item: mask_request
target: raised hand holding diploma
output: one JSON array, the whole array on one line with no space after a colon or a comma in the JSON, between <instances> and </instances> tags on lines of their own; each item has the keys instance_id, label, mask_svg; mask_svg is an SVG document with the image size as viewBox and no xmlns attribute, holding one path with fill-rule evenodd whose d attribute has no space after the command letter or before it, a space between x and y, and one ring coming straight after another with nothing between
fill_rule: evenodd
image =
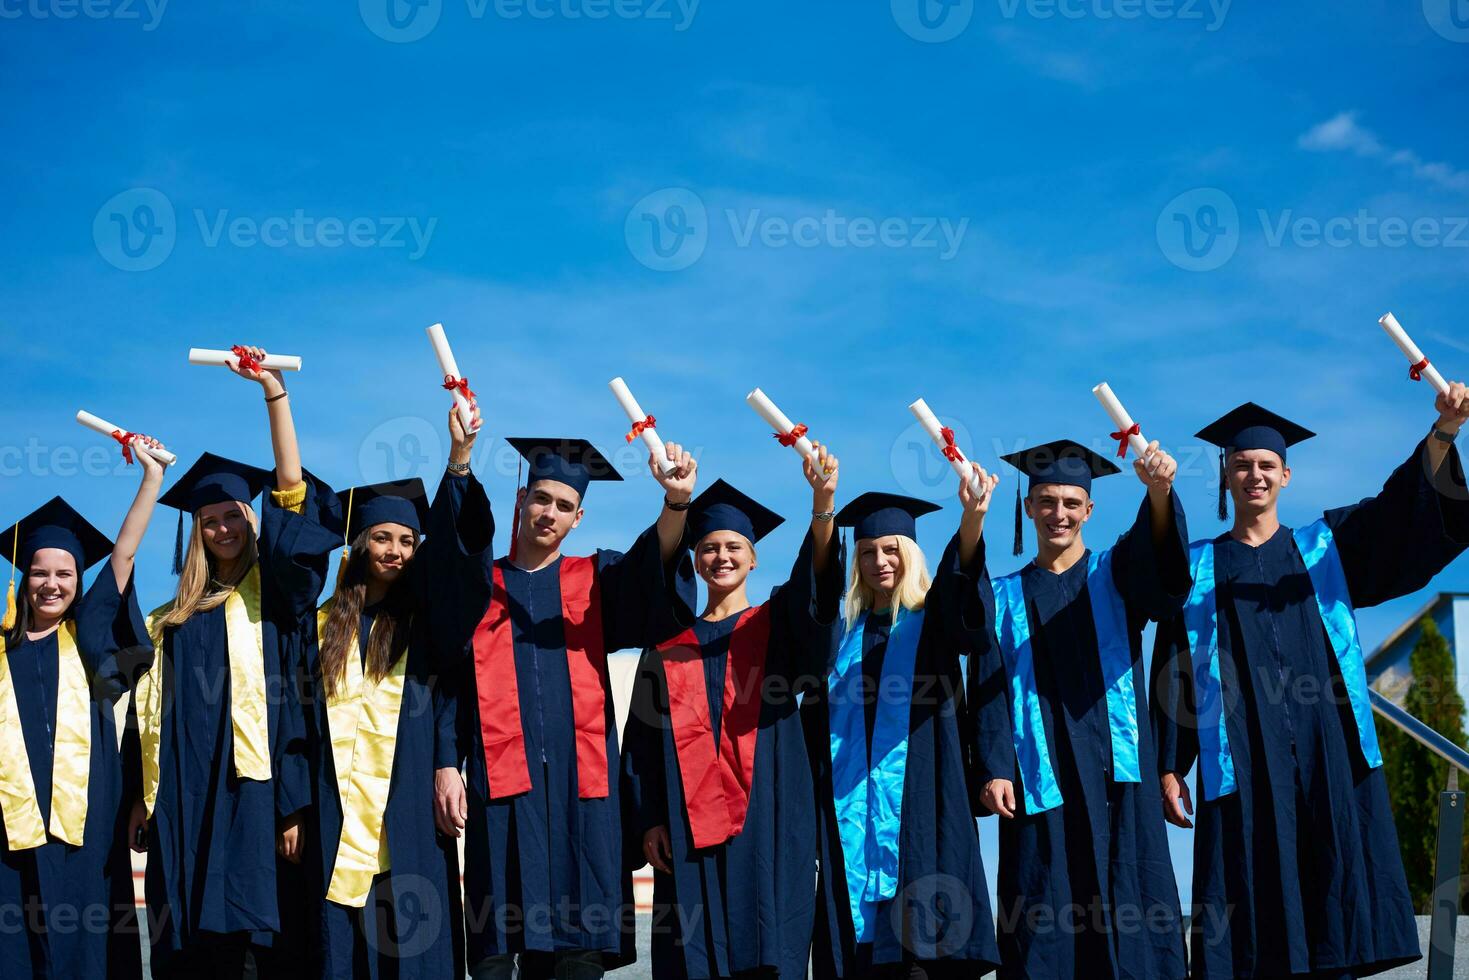
<instances>
[{"instance_id":1,"label":"raised hand holding diploma","mask_svg":"<svg viewBox=\"0 0 1469 980\"><path fill-rule=\"evenodd\" d=\"M426 332L435 353L443 378L442 387L452 392L462 423L466 429L477 428L479 424L475 393L470 389L468 379L461 375L456 361L447 340L442 324L436 323L426 328Z\"/></svg>"},{"instance_id":2,"label":"raised hand holding diploma","mask_svg":"<svg viewBox=\"0 0 1469 980\"><path fill-rule=\"evenodd\" d=\"M616 377L609 382L609 387L632 425L631 430L624 437L629 444L635 438L641 438L664 475L671 473L676 465L676 457L671 457L665 452L665 448L656 431L656 419L651 415L645 415L641 407L621 377Z\"/></svg>"},{"instance_id":3,"label":"raised hand holding diploma","mask_svg":"<svg viewBox=\"0 0 1469 980\"><path fill-rule=\"evenodd\" d=\"M1439 395L1447 394L1450 386L1408 335L1390 311L1379 318L1379 324L1405 355L1410 363L1409 376L1414 382L1426 378Z\"/></svg>"},{"instance_id":4,"label":"raised hand holding diploma","mask_svg":"<svg viewBox=\"0 0 1469 980\"><path fill-rule=\"evenodd\" d=\"M909 406L911 412L928 433L961 480L967 482L973 494L981 494L986 491L981 476L982 470L971 469L968 461L955 442L953 431L947 427L942 426L923 398L919 398Z\"/></svg>"},{"instance_id":5,"label":"raised hand holding diploma","mask_svg":"<svg viewBox=\"0 0 1469 980\"><path fill-rule=\"evenodd\" d=\"M747 403L775 430L774 436L781 445L794 448L804 460L819 462L814 444L807 436L808 429L805 424L795 425L758 387L747 395Z\"/></svg>"},{"instance_id":6,"label":"raised hand holding diploma","mask_svg":"<svg viewBox=\"0 0 1469 980\"><path fill-rule=\"evenodd\" d=\"M131 465L134 451L140 456L147 456L167 466L173 465L177 460L176 455L162 448L162 444L156 440L144 435L128 431L84 410L78 410L76 417L78 423L103 435L111 437L121 445L124 459Z\"/></svg>"},{"instance_id":7,"label":"raised hand holding diploma","mask_svg":"<svg viewBox=\"0 0 1469 980\"><path fill-rule=\"evenodd\" d=\"M1103 382L1092 389L1093 393L1118 429L1111 433L1111 437L1119 442L1117 454L1119 458L1126 456L1126 447L1130 445L1135 455L1140 458L1144 456L1148 449L1148 441L1141 435L1140 427L1127 412L1113 393L1108 383Z\"/></svg>"},{"instance_id":8,"label":"raised hand holding diploma","mask_svg":"<svg viewBox=\"0 0 1469 980\"><path fill-rule=\"evenodd\" d=\"M301 371L302 358L297 356L274 354L257 358L250 351L260 351L260 348L246 348L238 345L229 350L220 350L191 348L189 352L189 363L194 365L209 366L227 366L232 368L244 366L257 370L262 369L278 372L285 371Z\"/></svg>"}]
</instances>

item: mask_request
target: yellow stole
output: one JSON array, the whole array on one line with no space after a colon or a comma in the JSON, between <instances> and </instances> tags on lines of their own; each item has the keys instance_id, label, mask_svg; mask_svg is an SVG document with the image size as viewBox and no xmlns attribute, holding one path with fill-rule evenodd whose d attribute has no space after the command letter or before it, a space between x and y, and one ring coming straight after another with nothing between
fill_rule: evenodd
<instances>
[{"instance_id":1,"label":"yellow stole","mask_svg":"<svg viewBox=\"0 0 1469 980\"><path fill-rule=\"evenodd\" d=\"M236 774L241 779L268 781L272 778L261 612L261 578L257 562L226 600L224 606L230 681L230 711L233 734L233 755ZM146 626L156 649L151 667L138 681L135 692L144 783L144 797L149 816L153 812L160 775L159 762L162 721L163 685L163 638L160 620L172 606L171 602L150 613ZM175 672L189 669L188 662L176 664Z\"/></svg>"},{"instance_id":2,"label":"yellow stole","mask_svg":"<svg viewBox=\"0 0 1469 980\"><path fill-rule=\"evenodd\" d=\"M59 664L55 738L52 771L50 835L75 846L82 846L88 806L91 742L90 685L77 647L75 622L66 621L57 630ZM19 714L5 641L0 636L0 812L11 852L35 848L47 843L47 829L42 820Z\"/></svg>"},{"instance_id":3,"label":"yellow stole","mask_svg":"<svg viewBox=\"0 0 1469 980\"><path fill-rule=\"evenodd\" d=\"M367 683L357 645L358 637L355 624L348 641L344 676L334 696L327 700L326 711L342 819L340 835L327 900L357 909L365 907L374 876L390 869L390 857L386 839L385 812L391 783L407 661L406 651L398 657L388 674L371 687ZM331 598L318 610L318 637L322 636L335 598Z\"/></svg>"}]
</instances>

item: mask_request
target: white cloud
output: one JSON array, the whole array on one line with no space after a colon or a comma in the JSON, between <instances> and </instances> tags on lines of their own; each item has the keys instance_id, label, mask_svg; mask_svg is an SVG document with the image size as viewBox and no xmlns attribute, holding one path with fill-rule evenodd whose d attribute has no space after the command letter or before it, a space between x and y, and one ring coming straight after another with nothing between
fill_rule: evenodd
<instances>
[{"instance_id":1,"label":"white cloud","mask_svg":"<svg viewBox=\"0 0 1469 980\"><path fill-rule=\"evenodd\" d=\"M1374 133L1358 124L1355 113L1344 111L1312 128L1298 138L1298 145L1303 149L1319 152L1351 152L1366 158L1380 159L1392 166L1406 170L1418 179L1427 181L1453 191L1469 192L1469 171L1460 170L1446 163L1426 161L1412 149L1388 147Z\"/></svg>"}]
</instances>

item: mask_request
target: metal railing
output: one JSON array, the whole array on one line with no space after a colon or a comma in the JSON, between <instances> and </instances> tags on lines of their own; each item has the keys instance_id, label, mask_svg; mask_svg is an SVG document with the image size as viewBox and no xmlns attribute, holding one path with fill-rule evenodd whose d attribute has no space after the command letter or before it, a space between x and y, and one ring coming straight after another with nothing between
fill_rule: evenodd
<instances>
[{"instance_id":1,"label":"metal railing","mask_svg":"<svg viewBox=\"0 0 1469 980\"><path fill-rule=\"evenodd\" d=\"M1452 980L1455 953L1456 921L1459 909L1461 846L1464 825L1465 793L1458 789L1458 775L1461 770L1469 774L1469 753L1434 730L1377 691L1369 688L1372 708L1378 715L1428 750L1450 764L1446 788L1440 795L1427 974L1428 980Z\"/></svg>"}]
</instances>

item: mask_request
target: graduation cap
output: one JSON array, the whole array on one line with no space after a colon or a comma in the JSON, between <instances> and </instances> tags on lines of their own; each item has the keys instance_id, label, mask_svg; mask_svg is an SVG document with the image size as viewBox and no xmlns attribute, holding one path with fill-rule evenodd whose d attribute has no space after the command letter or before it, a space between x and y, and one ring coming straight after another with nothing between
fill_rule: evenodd
<instances>
[{"instance_id":1,"label":"graduation cap","mask_svg":"<svg viewBox=\"0 0 1469 980\"><path fill-rule=\"evenodd\" d=\"M1218 515L1222 521L1228 517L1228 501L1226 463L1228 455L1234 452L1254 450L1268 450L1277 453L1284 465L1288 447L1312 438L1316 434L1252 402L1247 402L1235 408L1196 433L1196 437L1220 447L1220 473Z\"/></svg>"},{"instance_id":2,"label":"graduation cap","mask_svg":"<svg viewBox=\"0 0 1469 980\"><path fill-rule=\"evenodd\" d=\"M1093 480L1122 472L1114 463L1073 440L1058 440L1046 444L1005 455L1000 458L1029 477L1027 493L1039 485L1054 484L1076 486L1090 493ZM1021 493L1017 483L1015 513L1015 536L1013 553L1018 556L1023 550L1023 531Z\"/></svg>"},{"instance_id":3,"label":"graduation cap","mask_svg":"<svg viewBox=\"0 0 1469 980\"><path fill-rule=\"evenodd\" d=\"M943 509L940 505L916 498L885 492L867 492L853 499L836 514L835 520L838 527L852 527L855 540L868 539L894 535L916 538L916 518Z\"/></svg>"},{"instance_id":4,"label":"graduation cap","mask_svg":"<svg viewBox=\"0 0 1469 980\"><path fill-rule=\"evenodd\" d=\"M733 531L742 535L753 544L764 537L784 522L784 518L760 504L722 479L718 479L692 501L688 516L692 542L696 543L709 534L719 531Z\"/></svg>"},{"instance_id":5,"label":"graduation cap","mask_svg":"<svg viewBox=\"0 0 1469 980\"><path fill-rule=\"evenodd\" d=\"M7 631L13 628L16 620L15 574L28 570L36 552L49 548L64 550L74 557L78 576L111 553L114 543L99 531L61 497L56 496L0 534L0 550L12 565L4 615L0 628Z\"/></svg>"},{"instance_id":6,"label":"graduation cap","mask_svg":"<svg viewBox=\"0 0 1469 980\"><path fill-rule=\"evenodd\" d=\"M540 480L552 480L566 484L576 491L579 497L583 497L590 481L621 481L622 477L608 460L588 440L576 438L537 438L519 437L505 440L527 461L528 469L525 483L527 487Z\"/></svg>"},{"instance_id":7,"label":"graduation cap","mask_svg":"<svg viewBox=\"0 0 1469 980\"><path fill-rule=\"evenodd\" d=\"M407 526L421 535L428 522L429 508L426 489L420 478L379 483L351 488L337 494L345 524L344 535L349 541L353 533L382 523L394 523Z\"/></svg>"},{"instance_id":8,"label":"graduation cap","mask_svg":"<svg viewBox=\"0 0 1469 980\"><path fill-rule=\"evenodd\" d=\"M183 513L195 514L205 506L232 501L249 505L273 479L272 472L234 461L206 452L191 467L160 499L160 503L180 510L173 569L176 575L182 570L183 539Z\"/></svg>"}]
</instances>

